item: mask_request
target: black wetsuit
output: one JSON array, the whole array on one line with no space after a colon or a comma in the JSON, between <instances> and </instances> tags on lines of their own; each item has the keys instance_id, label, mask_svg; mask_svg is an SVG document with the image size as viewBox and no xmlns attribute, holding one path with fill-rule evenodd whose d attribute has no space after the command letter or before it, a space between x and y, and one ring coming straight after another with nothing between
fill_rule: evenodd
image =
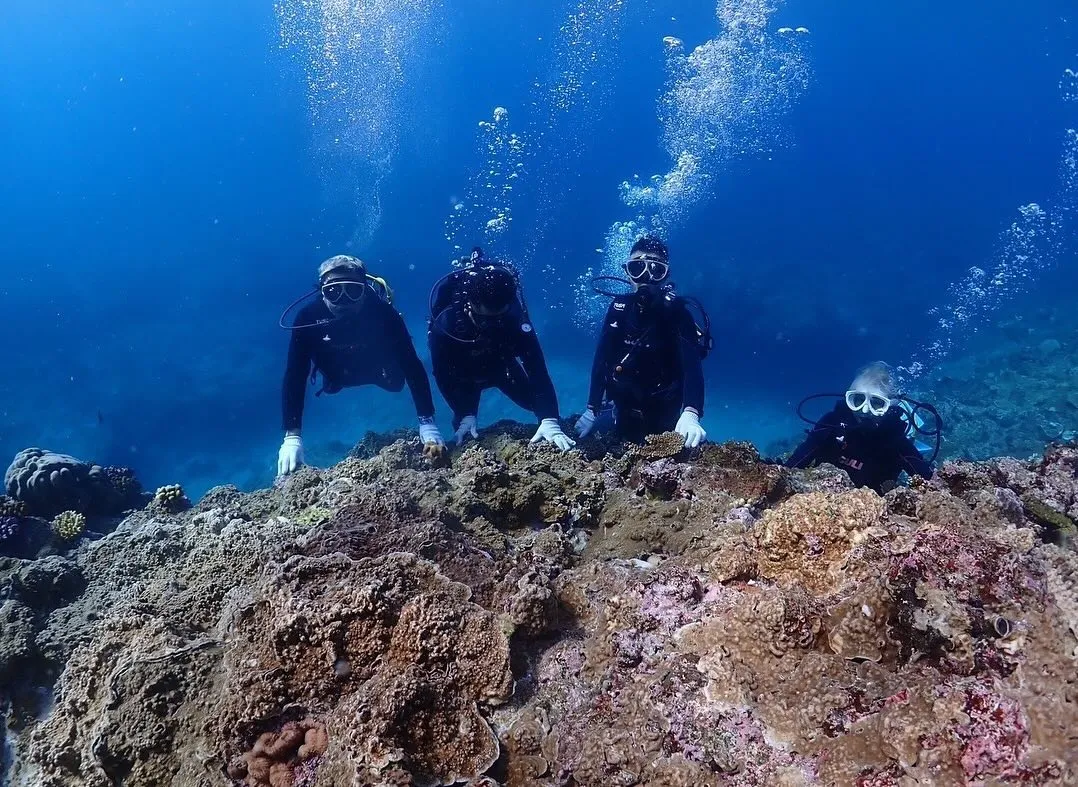
<instances>
[{"instance_id":1,"label":"black wetsuit","mask_svg":"<svg viewBox=\"0 0 1078 787\"><path fill-rule=\"evenodd\" d=\"M614 299L607 311L593 364L588 407L598 413L606 399L614 403L617 432L624 439L641 443L646 436L673 430L684 408L691 407L702 417L704 409L704 384L701 355L695 322L689 309L673 292L646 288Z\"/></svg>"},{"instance_id":2,"label":"black wetsuit","mask_svg":"<svg viewBox=\"0 0 1078 787\"><path fill-rule=\"evenodd\" d=\"M464 417L477 415L482 391L491 388L500 390L517 405L534 413L538 421L558 417L558 404L554 387L538 340L532 324L522 309L515 308L504 318L481 330L474 325L465 313L463 302L458 299L438 314L437 325L432 325L427 334L434 377L437 385L453 412L453 428L457 428Z\"/></svg>"},{"instance_id":3,"label":"black wetsuit","mask_svg":"<svg viewBox=\"0 0 1078 787\"><path fill-rule=\"evenodd\" d=\"M402 317L390 304L369 294L357 314L335 319L321 298L301 309L294 323L300 326L292 331L282 390L284 430L297 430L301 428L306 385L316 371L322 375L322 392L335 393L346 387L373 385L397 393L407 382L419 417L433 417L434 409L430 384Z\"/></svg>"},{"instance_id":4,"label":"black wetsuit","mask_svg":"<svg viewBox=\"0 0 1078 787\"><path fill-rule=\"evenodd\" d=\"M785 465L795 468L802 468L822 463L830 463L845 470L857 487L868 487L882 493L895 485L901 472L929 478L933 471L931 464L923 458L914 443L906 434L907 424L902 420L900 407L893 407L882 417L859 417L840 401L833 410L825 415L808 434L804 441L793 453Z\"/></svg>"}]
</instances>

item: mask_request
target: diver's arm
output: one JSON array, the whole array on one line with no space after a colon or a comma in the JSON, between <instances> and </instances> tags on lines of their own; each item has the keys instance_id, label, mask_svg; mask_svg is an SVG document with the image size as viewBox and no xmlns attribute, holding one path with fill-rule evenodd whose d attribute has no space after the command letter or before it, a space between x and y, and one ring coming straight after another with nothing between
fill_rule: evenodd
<instances>
[{"instance_id":1,"label":"diver's arm","mask_svg":"<svg viewBox=\"0 0 1078 787\"><path fill-rule=\"evenodd\" d=\"M605 315L592 367L590 387L587 405L590 410L596 413L601 409L608 382L611 362L611 357L616 339L616 329L611 325L617 322L617 313L614 309L614 304L610 305Z\"/></svg>"},{"instance_id":2,"label":"diver's arm","mask_svg":"<svg viewBox=\"0 0 1078 787\"><path fill-rule=\"evenodd\" d=\"M390 343L392 351L396 358L407 383L419 418L432 418L435 412L430 384L425 370L416 352L414 344L401 315L390 307L391 312L386 327L388 335L385 339Z\"/></svg>"},{"instance_id":3,"label":"diver's arm","mask_svg":"<svg viewBox=\"0 0 1078 787\"><path fill-rule=\"evenodd\" d=\"M286 367L282 387L282 412L283 428L288 436L296 436L300 434L306 387L311 367L312 359L305 331L300 329L291 331Z\"/></svg>"},{"instance_id":4,"label":"diver's arm","mask_svg":"<svg viewBox=\"0 0 1078 787\"><path fill-rule=\"evenodd\" d=\"M805 468L822 461L828 461L823 456L826 449L830 447L828 441L834 439L834 430L831 422L833 414L828 413L809 431L804 441L799 445L785 462L785 466L798 469Z\"/></svg>"},{"instance_id":5,"label":"diver's arm","mask_svg":"<svg viewBox=\"0 0 1078 787\"><path fill-rule=\"evenodd\" d=\"M934 469L930 462L924 459L914 442L903 434L899 438L899 460L902 470L911 476L917 475L928 480L933 475Z\"/></svg>"},{"instance_id":6,"label":"diver's arm","mask_svg":"<svg viewBox=\"0 0 1078 787\"><path fill-rule=\"evenodd\" d=\"M556 393L540 344L534 330L524 332L522 329L519 345L519 357L534 395L534 412L539 421L550 418L558 419L559 415Z\"/></svg>"},{"instance_id":7,"label":"diver's arm","mask_svg":"<svg viewBox=\"0 0 1078 787\"><path fill-rule=\"evenodd\" d=\"M477 416L481 392L472 380L467 379L461 372L464 367L461 356L460 344L437 331L430 331L428 335L428 345L430 350L432 370L435 383L442 397L449 406L457 423L467 416Z\"/></svg>"},{"instance_id":8,"label":"diver's arm","mask_svg":"<svg viewBox=\"0 0 1078 787\"><path fill-rule=\"evenodd\" d=\"M679 331L679 348L681 359L683 394L683 407L693 409L701 418L704 413L704 380L701 354L696 339L696 326L691 314L685 308L682 313Z\"/></svg>"}]
</instances>

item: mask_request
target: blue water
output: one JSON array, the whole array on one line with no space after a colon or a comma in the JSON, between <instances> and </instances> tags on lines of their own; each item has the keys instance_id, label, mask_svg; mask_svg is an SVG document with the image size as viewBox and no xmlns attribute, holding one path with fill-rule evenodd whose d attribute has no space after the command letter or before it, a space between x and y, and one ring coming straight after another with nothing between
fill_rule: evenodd
<instances>
[{"instance_id":1,"label":"blue water","mask_svg":"<svg viewBox=\"0 0 1078 787\"><path fill-rule=\"evenodd\" d=\"M180 481L195 496L217 482L250 488L270 483L280 440L279 386L288 336L276 326L281 309L311 285L318 262L337 252L356 253L393 284L422 356L426 291L454 253L444 225L453 207L490 173L478 124L502 106L525 145L522 176L506 199L513 221L491 244L523 266L530 301L566 416L584 406L594 329L589 319L573 319L578 281L588 267L603 265L604 240L613 223L638 217L619 197L619 183L670 170L658 102L671 81L662 37L683 39L684 53L724 33L708 0L533 2L371 0L372 20L349 20L360 40L384 42L402 65L399 77L362 59L334 89L313 90L320 28L300 12L321 2L269 2L8 0L0 12L0 170L3 174L0 301L5 349L0 391L0 460L31 444L134 468L148 485ZM1022 5L978 0L824 4L790 0L769 17L763 31L782 53L794 45L807 77L784 110L758 120L773 144L738 138L748 152L708 162L710 185L702 196L686 201L665 231L680 288L703 297L713 317L718 347L705 366L710 388L705 425L713 439L748 438L764 445L798 433L791 406L807 392L841 389L857 366L878 356L905 365L943 338L947 358L964 351L968 329L942 328L929 308L953 303L947 289L974 265L992 269L1020 205L1061 204L1074 196L1061 163L1078 104L1066 100L1065 68L1078 68L1078 41L1066 2L1047 0ZM309 401L304 433L309 461L334 462L367 430L414 424L409 397L364 390ZM1041 270L1030 273L1024 303L1067 305L1075 290L1073 226L1056 232ZM506 415L531 419L492 395L483 401L482 422ZM1003 303L973 316L982 336L1010 307ZM582 77L580 89L561 107L553 88L568 77ZM462 233L485 244L481 221ZM438 399L441 428L449 430L449 412ZM572 14L589 21L568 37Z\"/></svg>"}]
</instances>

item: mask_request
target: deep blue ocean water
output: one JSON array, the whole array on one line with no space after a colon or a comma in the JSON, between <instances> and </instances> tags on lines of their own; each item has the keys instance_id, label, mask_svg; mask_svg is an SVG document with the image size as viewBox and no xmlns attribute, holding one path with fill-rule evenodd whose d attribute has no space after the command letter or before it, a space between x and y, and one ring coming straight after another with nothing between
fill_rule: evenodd
<instances>
[{"instance_id":1,"label":"deep blue ocean water","mask_svg":"<svg viewBox=\"0 0 1078 787\"><path fill-rule=\"evenodd\" d=\"M281 309L312 286L316 264L336 252L355 253L392 284L423 356L426 292L461 246L479 243L519 263L565 416L583 408L596 320L579 312L581 277L617 257L615 222L661 219L680 288L703 299L713 318L717 349L705 364L710 393L704 423L712 439L748 438L764 446L799 433L792 407L807 392L842 389L859 365L877 358L924 370L910 384L929 388L932 368L988 342L999 319L1049 304L1068 309L1074 296L1075 143L1078 43L1073 12L1063 0L845 3L722 1L725 26L712 0L557 0L549 3L287 0L154 0L7 0L0 11L0 251L3 372L0 378L0 458L34 444L104 463L133 465L148 486L181 481L193 496L220 482L251 488L271 482L280 438L279 386L288 336L276 326ZM309 401L304 436L310 462L337 461L365 432L415 424L409 397L365 389ZM661 206L628 206L618 187L672 171L671 150L687 140L701 153L695 187L669 190ZM531 416L488 394L480 420ZM968 274L974 265L1003 278L989 292ZM508 209L512 220L488 230L485 219ZM436 398L442 431L449 431L449 410ZM519 177L506 192L504 175L519 163Z\"/></svg>"}]
</instances>

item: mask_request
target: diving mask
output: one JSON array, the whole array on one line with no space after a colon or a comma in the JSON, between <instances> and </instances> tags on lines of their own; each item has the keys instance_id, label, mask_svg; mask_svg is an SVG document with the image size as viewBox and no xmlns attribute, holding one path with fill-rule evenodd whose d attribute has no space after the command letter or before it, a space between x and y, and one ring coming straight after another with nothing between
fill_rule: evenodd
<instances>
[{"instance_id":1,"label":"diving mask","mask_svg":"<svg viewBox=\"0 0 1078 787\"><path fill-rule=\"evenodd\" d=\"M853 412L880 417L887 413L891 405L891 399L875 392L848 390L845 395L845 400L848 408Z\"/></svg>"},{"instance_id":2,"label":"diving mask","mask_svg":"<svg viewBox=\"0 0 1078 787\"><path fill-rule=\"evenodd\" d=\"M669 275L669 263L664 259L655 255L645 254L638 256L630 257L625 266L626 273L634 283L653 282L661 282Z\"/></svg>"},{"instance_id":3,"label":"diving mask","mask_svg":"<svg viewBox=\"0 0 1078 787\"><path fill-rule=\"evenodd\" d=\"M336 305L359 304L365 297L366 284L358 281L334 281L321 285L321 295L328 303Z\"/></svg>"},{"instance_id":4,"label":"diving mask","mask_svg":"<svg viewBox=\"0 0 1078 787\"><path fill-rule=\"evenodd\" d=\"M500 325L508 315L510 311L511 304L506 304L502 309L493 309L487 308L478 303L468 303L467 314L476 327L483 330Z\"/></svg>"}]
</instances>

